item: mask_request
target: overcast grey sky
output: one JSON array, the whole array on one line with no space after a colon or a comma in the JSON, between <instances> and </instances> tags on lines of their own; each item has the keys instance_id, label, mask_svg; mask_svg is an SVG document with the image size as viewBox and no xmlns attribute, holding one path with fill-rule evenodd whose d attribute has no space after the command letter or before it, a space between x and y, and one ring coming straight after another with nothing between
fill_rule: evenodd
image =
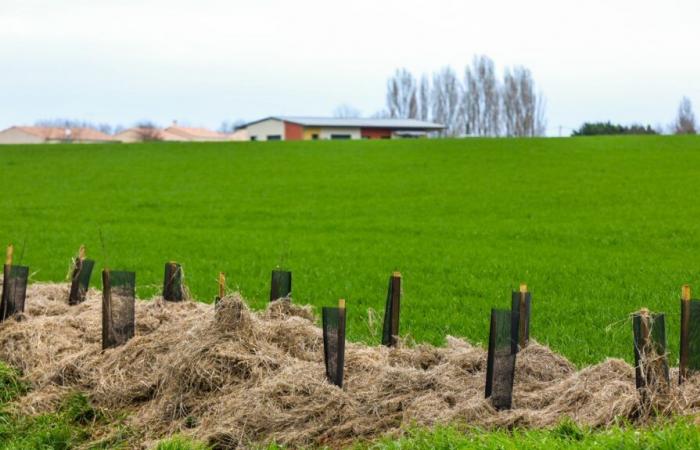
<instances>
[{"instance_id":1,"label":"overcast grey sky","mask_svg":"<svg viewBox=\"0 0 700 450\"><path fill-rule=\"evenodd\" d=\"M700 2L696 0L589 0L585 1L549 0L454 1L374 0L335 1L331 0L183 1L173 0L0 0L0 129L15 124L31 124L37 119L63 117L127 125L146 118L166 125L175 118L181 122L215 128L224 120L251 120L269 115L329 115L341 103L351 104L367 116L383 108L386 81L396 67L405 67L418 75L452 64L460 73L475 53L492 57L501 73L504 66L523 65L529 68L546 98L549 134L557 134L561 124L566 134L586 120L638 121L654 125L671 123L682 95L690 96L697 113L700 108Z\"/></svg>"}]
</instances>

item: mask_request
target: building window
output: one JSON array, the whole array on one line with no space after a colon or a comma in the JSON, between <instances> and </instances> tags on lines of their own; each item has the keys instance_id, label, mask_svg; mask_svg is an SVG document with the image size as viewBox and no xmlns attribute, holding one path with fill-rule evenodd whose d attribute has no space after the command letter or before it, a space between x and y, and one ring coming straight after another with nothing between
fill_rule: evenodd
<instances>
[{"instance_id":1,"label":"building window","mask_svg":"<svg viewBox=\"0 0 700 450\"><path fill-rule=\"evenodd\" d=\"M266 139L269 141L277 141L281 140L281 135L267 135Z\"/></svg>"},{"instance_id":2,"label":"building window","mask_svg":"<svg viewBox=\"0 0 700 450\"><path fill-rule=\"evenodd\" d=\"M351 139L351 135L349 134L331 134L330 138L333 140L347 140Z\"/></svg>"}]
</instances>

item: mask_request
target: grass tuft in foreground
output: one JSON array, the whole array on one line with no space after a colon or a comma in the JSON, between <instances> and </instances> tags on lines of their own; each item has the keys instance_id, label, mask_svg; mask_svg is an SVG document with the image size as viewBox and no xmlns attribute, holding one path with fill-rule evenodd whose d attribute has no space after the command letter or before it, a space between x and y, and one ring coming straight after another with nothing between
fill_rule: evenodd
<instances>
[{"instance_id":1,"label":"grass tuft in foreground","mask_svg":"<svg viewBox=\"0 0 700 450\"><path fill-rule=\"evenodd\" d=\"M512 450L591 449L626 449L631 448L654 449L663 449L700 448L700 432L697 427L691 420L686 418L648 428L639 428L617 427L606 430L593 430L582 428L569 421L565 421L553 430L523 430L490 432L481 430L462 431L449 427L438 428L433 430L418 429L410 430L405 436L398 439L386 438L374 444L356 446L355 450L413 450L446 449Z\"/></svg>"},{"instance_id":2,"label":"grass tuft in foreground","mask_svg":"<svg viewBox=\"0 0 700 450\"><path fill-rule=\"evenodd\" d=\"M9 450L14 449L71 449L93 441L91 448L117 448L124 442L119 438L112 438L104 442L94 441L98 430L111 426L102 412L92 406L88 398L80 393L74 393L65 397L55 413L30 416L16 414L10 407L10 403L28 392L30 387L22 382L19 372L0 362L0 448Z\"/></svg>"}]
</instances>

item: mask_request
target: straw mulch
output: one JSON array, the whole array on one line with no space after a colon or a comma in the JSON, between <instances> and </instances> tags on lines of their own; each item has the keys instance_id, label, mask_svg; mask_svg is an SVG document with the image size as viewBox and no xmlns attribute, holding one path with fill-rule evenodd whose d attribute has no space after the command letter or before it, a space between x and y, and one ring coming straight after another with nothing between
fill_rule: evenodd
<instances>
[{"instance_id":1,"label":"straw mulch","mask_svg":"<svg viewBox=\"0 0 700 450\"><path fill-rule=\"evenodd\" d=\"M0 359L21 370L33 390L14 405L21 413L32 414L52 410L68 391L85 391L98 408L128 412L136 437L132 445L145 447L175 431L205 441L218 448L235 448L272 441L293 446L323 445L340 446L354 439L370 439L386 433L400 433L402 426L456 423L486 427L549 427L568 417L581 425L604 427L622 419L638 423L650 421L654 415L700 411L700 375L679 387L676 382L664 396L648 395L652 403L641 409L632 366L614 358L578 371L567 360L535 342L517 355L513 410L497 412L484 397L486 352L461 339L448 336L445 348L424 345L389 348L350 343L346 347L345 383L342 390L325 381L322 335L311 309L280 301L271 304L266 311L252 312L238 295L227 296L217 307L195 302L166 303L159 299L136 303L136 336L122 347L101 351L101 293L90 289L86 303L71 307L67 306L68 285L35 283L28 288L26 314L0 324Z\"/></svg>"}]
</instances>

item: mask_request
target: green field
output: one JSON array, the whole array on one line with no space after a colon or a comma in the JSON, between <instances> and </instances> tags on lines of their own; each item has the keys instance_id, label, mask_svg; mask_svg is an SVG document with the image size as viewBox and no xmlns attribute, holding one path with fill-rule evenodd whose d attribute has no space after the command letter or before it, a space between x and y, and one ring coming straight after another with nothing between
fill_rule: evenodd
<instances>
[{"instance_id":1,"label":"green field","mask_svg":"<svg viewBox=\"0 0 700 450\"><path fill-rule=\"evenodd\" d=\"M2 183L0 244L15 243L15 261L31 265L33 281L64 281L71 256L82 243L102 267L136 270L140 296L157 294L166 260L183 262L187 282L197 299L212 300L219 270L227 271L230 289L238 290L258 308L266 303L271 269L280 266L294 270L294 299L318 306L335 303L340 296L349 300L349 338L376 344L389 273L399 269L404 277L401 332L417 340L440 344L448 333L485 343L490 307L508 307L511 289L526 281L533 293L532 336L583 366L610 356L632 359L630 312L644 306L669 313L667 326L672 362L676 360L678 341L678 296L683 282L700 287L700 189L694 178L700 171L700 137L608 137L571 139L505 139L276 143L3 146L0 150L0 179ZM402 439L359 444L357 448L557 448L575 446L581 448L670 448L700 446L700 437L694 423L677 421L650 430L620 429L590 432L564 422L558 429L508 432L458 431L449 428L411 431ZM4 404L24 391L13 374L0 363L0 448L69 448L95 441L104 427L119 430L115 441L101 442L100 449L127 445L129 429L121 430L121 417L94 409L80 393L68 398L56 413L35 417L14 416ZM162 449L202 448L177 438L161 444Z\"/></svg>"},{"instance_id":2,"label":"green field","mask_svg":"<svg viewBox=\"0 0 700 450\"><path fill-rule=\"evenodd\" d=\"M682 283L700 284L700 183L700 137L605 137L571 139L484 139L344 142L157 143L151 144L5 146L0 149L0 179L2 183L0 243L15 243L17 260L32 267L32 281L64 281L71 256L83 242L101 267L136 270L140 296L157 293L166 260L181 261L188 283L197 299L211 300L216 293L217 272L226 271L230 288L238 290L258 308L267 301L270 270L279 265L294 272L294 299L318 306L335 303L341 296L349 302L349 339L378 343L378 322L368 319L369 307L382 314L388 276L399 269L404 277L401 334L439 345L447 333L485 343L491 306L508 307L512 290L525 281L533 293L532 336L583 366L610 356L632 359L630 312L644 306L669 313L667 326L673 363L678 347L678 297ZM93 285L100 287L99 277L93 275Z\"/></svg>"}]
</instances>

